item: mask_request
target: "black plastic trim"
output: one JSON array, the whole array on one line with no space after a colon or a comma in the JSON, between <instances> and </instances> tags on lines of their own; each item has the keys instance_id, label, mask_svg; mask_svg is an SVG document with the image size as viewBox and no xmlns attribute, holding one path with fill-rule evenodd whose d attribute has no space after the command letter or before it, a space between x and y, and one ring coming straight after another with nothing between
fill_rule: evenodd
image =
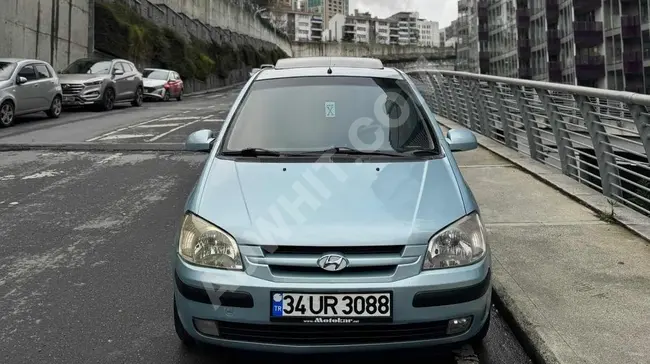
<instances>
[{"instance_id":1,"label":"black plastic trim","mask_svg":"<svg viewBox=\"0 0 650 364\"><path fill-rule=\"evenodd\" d=\"M449 305L459 304L476 300L484 296L487 292L490 286L491 278L491 270L489 270L484 280L477 284L467 287L456 289L437 291L423 291L415 294L412 305L416 308L431 307Z\"/></svg>"},{"instance_id":2,"label":"black plastic trim","mask_svg":"<svg viewBox=\"0 0 650 364\"><path fill-rule=\"evenodd\" d=\"M187 299L196 302L208 304L213 304L211 297L212 296L216 298L218 297L220 305L229 307L246 308L254 308L254 301L252 296L250 293L241 291L227 291L219 292L219 286L213 286L213 291L209 293L206 289L192 286L185 284L175 271L175 279L176 285L181 295Z\"/></svg>"}]
</instances>

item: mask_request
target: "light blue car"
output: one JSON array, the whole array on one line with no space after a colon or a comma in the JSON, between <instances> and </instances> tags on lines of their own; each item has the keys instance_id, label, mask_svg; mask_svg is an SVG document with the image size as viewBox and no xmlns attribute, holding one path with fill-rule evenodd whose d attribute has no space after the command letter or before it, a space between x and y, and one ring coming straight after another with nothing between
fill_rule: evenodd
<instances>
[{"instance_id":1,"label":"light blue car","mask_svg":"<svg viewBox=\"0 0 650 364\"><path fill-rule=\"evenodd\" d=\"M300 353L407 348L481 341L489 329L491 296L491 259L479 208L451 153L476 148L476 139L469 130L450 130L445 136L411 79L399 70L384 67L379 60L364 58L316 58L281 59L274 68L262 69L249 80L232 107L221 131L199 130L187 137L186 148L209 153L204 169L187 202L178 237L174 244L174 316L177 335L188 348L198 342L239 349Z\"/></svg>"}]
</instances>

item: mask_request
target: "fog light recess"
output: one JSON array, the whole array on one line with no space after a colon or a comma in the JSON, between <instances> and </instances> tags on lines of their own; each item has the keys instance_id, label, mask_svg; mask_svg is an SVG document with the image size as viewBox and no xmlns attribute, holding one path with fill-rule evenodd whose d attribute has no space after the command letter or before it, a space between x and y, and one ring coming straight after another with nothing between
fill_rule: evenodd
<instances>
[{"instance_id":1,"label":"fog light recess","mask_svg":"<svg viewBox=\"0 0 650 364\"><path fill-rule=\"evenodd\" d=\"M455 335L460 334L467 331L470 327L472 323L472 315L467 317L457 318L449 320L447 330L447 335Z\"/></svg>"},{"instance_id":2,"label":"fog light recess","mask_svg":"<svg viewBox=\"0 0 650 364\"><path fill-rule=\"evenodd\" d=\"M219 336L219 332L217 322L210 320L205 320L194 318L193 320L195 328L199 333L210 336Z\"/></svg>"}]
</instances>

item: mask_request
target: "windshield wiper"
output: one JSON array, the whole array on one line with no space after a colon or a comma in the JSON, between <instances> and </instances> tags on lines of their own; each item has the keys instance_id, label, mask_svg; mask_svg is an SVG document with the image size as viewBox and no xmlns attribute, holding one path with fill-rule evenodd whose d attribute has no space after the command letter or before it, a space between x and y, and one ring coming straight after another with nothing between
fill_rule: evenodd
<instances>
[{"instance_id":1,"label":"windshield wiper","mask_svg":"<svg viewBox=\"0 0 650 364\"><path fill-rule=\"evenodd\" d=\"M348 147L332 147L327 149L316 151L303 152L300 154L326 154L349 155L374 156L382 156L401 157L405 157L405 155L397 152L381 151L365 151L352 148Z\"/></svg>"},{"instance_id":2,"label":"windshield wiper","mask_svg":"<svg viewBox=\"0 0 650 364\"><path fill-rule=\"evenodd\" d=\"M426 149L414 148L412 149L404 149L400 150L400 152L408 155L417 156L434 156L439 154L438 150L432 149Z\"/></svg>"},{"instance_id":3,"label":"windshield wiper","mask_svg":"<svg viewBox=\"0 0 650 364\"><path fill-rule=\"evenodd\" d=\"M246 156L250 157L265 156L272 156L277 157L286 155L286 154L275 151L270 150L261 148L244 148L244 149L233 151L226 151L222 152L223 155L230 156Z\"/></svg>"}]
</instances>

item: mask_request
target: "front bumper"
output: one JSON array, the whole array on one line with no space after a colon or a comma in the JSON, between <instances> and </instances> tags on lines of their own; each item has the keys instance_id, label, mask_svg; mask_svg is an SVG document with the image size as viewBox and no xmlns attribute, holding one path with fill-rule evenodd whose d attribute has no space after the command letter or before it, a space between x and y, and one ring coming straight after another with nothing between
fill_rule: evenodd
<instances>
[{"instance_id":1,"label":"front bumper","mask_svg":"<svg viewBox=\"0 0 650 364\"><path fill-rule=\"evenodd\" d=\"M470 266L425 272L409 278L387 283L360 284L356 283L284 283L265 280L251 276L243 272L226 271L192 266L176 256L175 261L175 299L179 317L186 331L195 339L202 342L236 349L301 353L379 350L454 344L470 340L480 331L490 314L491 294L491 281L490 258L489 254L482 261ZM389 291L393 293L393 322L389 324L338 325L334 324L289 324L270 322L271 291L359 293ZM449 320L471 316L472 323L467 330L458 334L448 335L446 331ZM201 333L195 326L195 319L215 321L219 331L218 336Z\"/></svg>"},{"instance_id":2,"label":"front bumper","mask_svg":"<svg viewBox=\"0 0 650 364\"><path fill-rule=\"evenodd\" d=\"M164 96L164 90L166 89L162 88L157 89L155 88L145 87L144 89L144 93L143 97L146 99L151 99L162 100Z\"/></svg>"},{"instance_id":3,"label":"front bumper","mask_svg":"<svg viewBox=\"0 0 650 364\"><path fill-rule=\"evenodd\" d=\"M98 103L102 101L102 90L98 87L90 86L81 89L77 92L69 93L64 89L62 102L63 106L82 106L93 105Z\"/></svg>"}]
</instances>

